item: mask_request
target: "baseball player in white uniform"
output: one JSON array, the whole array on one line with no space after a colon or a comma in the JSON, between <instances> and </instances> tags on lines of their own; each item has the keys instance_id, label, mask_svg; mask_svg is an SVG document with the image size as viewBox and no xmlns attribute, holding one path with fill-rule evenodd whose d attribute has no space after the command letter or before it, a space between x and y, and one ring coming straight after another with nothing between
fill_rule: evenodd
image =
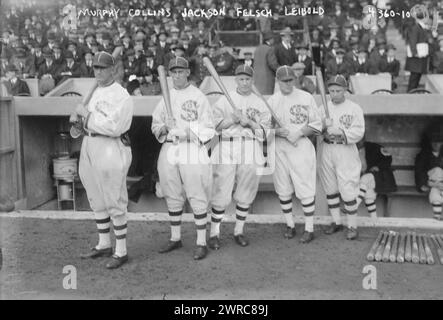
<instances>
[{"instance_id":1,"label":"baseball player in white uniform","mask_svg":"<svg viewBox=\"0 0 443 320\"><path fill-rule=\"evenodd\" d=\"M82 255L82 258L94 258L112 255L112 260L105 266L110 269L118 268L128 260L126 244L128 195L126 185L126 177L132 158L130 145L124 137L124 133L129 130L133 115L133 103L131 97L123 87L114 81L113 76L114 58L109 53L101 51L95 55L93 64L95 77L98 83L98 87L93 94L87 106L77 105L76 114L84 119L85 136L82 142L79 169L79 176L86 190L89 202L94 213L99 234L99 244L86 254ZM110 236L110 223L112 219L116 242L114 254L112 248Z\"/></svg>"},{"instance_id":2,"label":"baseball player in white uniform","mask_svg":"<svg viewBox=\"0 0 443 320\"><path fill-rule=\"evenodd\" d=\"M171 223L171 238L167 245L161 249L159 253L165 253L182 247L181 236L181 218L185 201L187 198L193 211L197 230L197 246L194 252L194 260L201 260L207 255L206 236L207 214L211 194L212 180L212 168L207 150L204 144L214 136L215 132L212 111L207 97L198 89L187 81L190 74L188 61L180 56L170 60L169 67L173 82L173 87L170 91L173 117L172 122L168 117L163 98L156 107L153 114L152 131L159 142L163 143L158 160L158 167L160 186L166 200Z\"/></svg>"},{"instance_id":3,"label":"baseball player in white uniform","mask_svg":"<svg viewBox=\"0 0 443 320\"><path fill-rule=\"evenodd\" d=\"M340 214L340 196L344 203L344 208L348 218L348 227L346 239L351 240L356 239L358 235L356 218L357 214L357 199L359 192L359 187L361 168L361 162L356 144L363 138L365 130L365 125L363 112L360 106L344 97L347 86L347 81L342 75L336 75L328 81L328 87L332 103L329 106L330 119L326 119L323 108L323 116L325 120L325 128L323 138L320 143L319 153L320 163L320 179L327 196L328 207L333 219L333 223L325 230L325 234L331 234L343 229Z\"/></svg>"},{"instance_id":4,"label":"baseball player in white uniform","mask_svg":"<svg viewBox=\"0 0 443 320\"><path fill-rule=\"evenodd\" d=\"M211 202L212 210L210 239L208 243L210 248L216 250L220 248L220 225L226 208L231 202L232 196L236 204L236 222L234 232L234 241L241 246L247 246L249 243L243 232L245 222L250 207L256 196L261 176L258 168L263 168L265 161L262 148L260 144L266 136L271 123L270 114L263 101L256 95L252 93L253 75L252 67L240 64L235 71L237 90L229 93L237 110L234 110L225 97L220 98L215 105L214 114L216 129L219 134L219 142L215 147L211 157L213 165L214 179Z\"/></svg>"},{"instance_id":5,"label":"baseball player in white uniform","mask_svg":"<svg viewBox=\"0 0 443 320\"><path fill-rule=\"evenodd\" d=\"M308 136L321 133L322 125L319 110L312 95L294 87L295 74L292 68L288 66L282 66L277 69L276 76L281 90L269 98L268 103L275 112L277 117L282 122L283 128L276 128L275 149L275 170L273 176L275 190L279 197L282 210L288 226L284 236L289 239L294 238L296 232L292 212L292 196L294 192L296 196L301 202L305 218L305 230L300 240L303 244L314 240L314 224L316 181L316 156L314 146Z\"/></svg>"}]
</instances>

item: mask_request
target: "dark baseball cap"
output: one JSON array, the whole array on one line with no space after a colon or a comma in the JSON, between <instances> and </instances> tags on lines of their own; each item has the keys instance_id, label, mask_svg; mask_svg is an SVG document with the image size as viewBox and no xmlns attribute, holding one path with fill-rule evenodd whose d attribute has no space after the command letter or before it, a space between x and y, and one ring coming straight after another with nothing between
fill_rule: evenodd
<instances>
[{"instance_id":1,"label":"dark baseball cap","mask_svg":"<svg viewBox=\"0 0 443 320\"><path fill-rule=\"evenodd\" d=\"M276 72L276 78L281 81L295 80L295 75L294 70L290 67L286 65L278 68Z\"/></svg>"},{"instance_id":2,"label":"dark baseball cap","mask_svg":"<svg viewBox=\"0 0 443 320\"><path fill-rule=\"evenodd\" d=\"M112 55L107 52L103 51L100 51L94 55L93 64L94 67L105 68L107 68L115 65L115 60Z\"/></svg>"},{"instance_id":3,"label":"dark baseball cap","mask_svg":"<svg viewBox=\"0 0 443 320\"><path fill-rule=\"evenodd\" d=\"M251 77L253 76L253 72L254 72L252 67L248 66L247 66L243 64L238 66L235 71L235 75L243 75L241 74L247 75Z\"/></svg>"},{"instance_id":4,"label":"dark baseball cap","mask_svg":"<svg viewBox=\"0 0 443 320\"><path fill-rule=\"evenodd\" d=\"M176 68L188 69L189 68L189 64L187 60L185 58L181 57L177 57L175 58L170 60L168 67L169 70L172 70Z\"/></svg>"},{"instance_id":5,"label":"dark baseball cap","mask_svg":"<svg viewBox=\"0 0 443 320\"><path fill-rule=\"evenodd\" d=\"M343 87L343 88L347 88L348 86L347 82L344 76L340 75L336 75L328 80L327 85L328 87L333 85L337 85Z\"/></svg>"}]
</instances>

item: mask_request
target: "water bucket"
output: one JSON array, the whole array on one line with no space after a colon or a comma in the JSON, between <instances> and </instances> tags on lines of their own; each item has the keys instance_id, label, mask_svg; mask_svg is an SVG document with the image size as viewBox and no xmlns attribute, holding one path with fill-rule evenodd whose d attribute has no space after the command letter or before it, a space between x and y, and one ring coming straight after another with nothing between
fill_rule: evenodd
<instances>
[{"instance_id":1,"label":"water bucket","mask_svg":"<svg viewBox=\"0 0 443 320\"><path fill-rule=\"evenodd\" d=\"M72 190L72 186L68 184L60 184L59 187L59 200L61 201L68 200L72 200L73 198Z\"/></svg>"},{"instance_id":2,"label":"water bucket","mask_svg":"<svg viewBox=\"0 0 443 320\"><path fill-rule=\"evenodd\" d=\"M75 159L55 159L53 160L54 172L54 178L59 179L63 179L72 180L72 177L77 175L77 159L73 158Z\"/></svg>"}]
</instances>

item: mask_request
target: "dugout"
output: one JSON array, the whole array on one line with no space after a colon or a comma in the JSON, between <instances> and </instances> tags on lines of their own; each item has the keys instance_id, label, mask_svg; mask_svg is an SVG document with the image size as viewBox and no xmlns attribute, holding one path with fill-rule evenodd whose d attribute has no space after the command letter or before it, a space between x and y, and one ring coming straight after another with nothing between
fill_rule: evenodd
<instances>
[{"instance_id":1,"label":"dugout","mask_svg":"<svg viewBox=\"0 0 443 320\"><path fill-rule=\"evenodd\" d=\"M81 100L81 96L67 96L63 97L1 97L0 116L0 156L1 192L9 194L16 202L17 208L30 209L42 208L55 199L55 190L50 168L54 151L54 137L59 129L60 121L67 121L70 113ZM422 132L433 121L443 121L442 96L437 94L419 95L403 95L352 95L348 97L362 106L365 113L367 140L382 144L391 150L397 183L401 187L398 194L389 196L390 200L387 204L384 196L379 199L378 207L379 215L402 217L410 216L419 217L430 217L430 209L424 196L420 196L414 191L413 160L419 149L419 144ZM251 210L253 214L266 213L280 213L278 199L273 191L271 176L263 176L259 194ZM161 96L156 96L134 97L134 116L138 119L148 120ZM154 194L144 195L133 211L150 212L167 212L163 199L156 198ZM317 215L327 215L327 210L323 192L318 182L317 205ZM78 207L87 209L87 199L79 193L81 203ZM80 140L73 143L73 150L79 150ZM219 96L208 96L212 104ZM315 99L319 105L322 99L316 94ZM367 215L365 208L361 208L361 215Z\"/></svg>"}]
</instances>

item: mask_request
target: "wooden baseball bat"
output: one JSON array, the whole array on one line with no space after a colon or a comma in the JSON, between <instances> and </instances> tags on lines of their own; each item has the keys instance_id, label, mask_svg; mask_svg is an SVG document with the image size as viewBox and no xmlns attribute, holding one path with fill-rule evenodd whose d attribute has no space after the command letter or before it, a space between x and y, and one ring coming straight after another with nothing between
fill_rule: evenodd
<instances>
[{"instance_id":1,"label":"wooden baseball bat","mask_svg":"<svg viewBox=\"0 0 443 320\"><path fill-rule=\"evenodd\" d=\"M391 251L390 256L389 258L390 262L395 263L396 261L398 248L399 242L399 234L400 233L396 232L394 237Z\"/></svg>"},{"instance_id":2,"label":"wooden baseball bat","mask_svg":"<svg viewBox=\"0 0 443 320\"><path fill-rule=\"evenodd\" d=\"M412 235L412 261L414 264L418 264L420 261L419 254L419 250L417 240L417 236L416 232L413 232Z\"/></svg>"},{"instance_id":3,"label":"wooden baseball bat","mask_svg":"<svg viewBox=\"0 0 443 320\"><path fill-rule=\"evenodd\" d=\"M237 108L229 94L220 77L212 64L212 63L208 57L204 57L203 59L203 63L215 81L222 92L235 112L240 112L242 111L238 108Z\"/></svg>"},{"instance_id":4,"label":"wooden baseball bat","mask_svg":"<svg viewBox=\"0 0 443 320\"><path fill-rule=\"evenodd\" d=\"M72 125L70 130L70 134L72 138L76 139L77 138L83 133L83 129L79 129L83 127L82 122L83 124L83 119L79 118L75 113L71 114L70 121ZM81 102L84 107L86 107L92 97L93 93L94 93L98 86L98 85L97 81L94 81L94 82L87 94L84 97ZM111 54L115 61L120 54L123 49L123 46L116 46Z\"/></svg>"},{"instance_id":5,"label":"wooden baseball bat","mask_svg":"<svg viewBox=\"0 0 443 320\"><path fill-rule=\"evenodd\" d=\"M423 239L424 235L418 235L418 240L419 254L420 264L426 264L427 262L427 256L425 250L424 240Z\"/></svg>"},{"instance_id":6,"label":"wooden baseball bat","mask_svg":"<svg viewBox=\"0 0 443 320\"><path fill-rule=\"evenodd\" d=\"M327 100L326 96L326 92L324 84L322 72L320 67L317 67L316 72L316 78L319 92L321 96L322 101L325 113L327 119L331 118L330 117Z\"/></svg>"},{"instance_id":7,"label":"wooden baseball bat","mask_svg":"<svg viewBox=\"0 0 443 320\"><path fill-rule=\"evenodd\" d=\"M271 114L271 115L275 120L279 127L283 128L283 123L276 114L265 98L264 98L258 90L253 84L252 86L252 92L258 96L264 103L268 109Z\"/></svg>"},{"instance_id":8,"label":"wooden baseball bat","mask_svg":"<svg viewBox=\"0 0 443 320\"><path fill-rule=\"evenodd\" d=\"M158 72L160 85L164 101L168 119L170 120L174 120L172 109L172 106L170 97L170 93L167 81L167 76L165 68L162 64L157 69ZM177 144L179 139L177 136L172 136L173 144Z\"/></svg>"},{"instance_id":9,"label":"wooden baseball bat","mask_svg":"<svg viewBox=\"0 0 443 320\"><path fill-rule=\"evenodd\" d=\"M383 252L382 259L383 262L389 262L390 256L390 254L392 242L393 237L395 233L391 231L389 231L389 234L387 242L385 248Z\"/></svg>"},{"instance_id":10,"label":"wooden baseball bat","mask_svg":"<svg viewBox=\"0 0 443 320\"><path fill-rule=\"evenodd\" d=\"M440 264L442 264L443 266L443 249L440 245L436 237L436 235L431 235L431 238L437 252L437 255L439 259Z\"/></svg>"},{"instance_id":11,"label":"wooden baseball bat","mask_svg":"<svg viewBox=\"0 0 443 320\"><path fill-rule=\"evenodd\" d=\"M425 249L427 261L427 264L431 265L435 264L435 262L432 251L429 244L429 240L427 235L423 235L423 237Z\"/></svg>"},{"instance_id":12,"label":"wooden baseball bat","mask_svg":"<svg viewBox=\"0 0 443 320\"><path fill-rule=\"evenodd\" d=\"M383 237L381 241L380 245L377 250L375 256L375 261L379 262L382 260L383 254L387 241L389 234L388 232L383 232Z\"/></svg>"},{"instance_id":13,"label":"wooden baseball bat","mask_svg":"<svg viewBox=\"0 0 443 320\"><path fill-rule=\"evenodd\" d=\"M367 260L370 261L374 261L375 257L375 254L378 247L383 236L383 232L381 231L380 231L370 250L368 254L367 255Z\"/></svg>"},{"instance_id":14,"label":"wooden baseball bat","mask_svg":"<svg viewBox=\"0 0 443 320\"><path fill-rule=\"evenodd\" d=\"M405 257L405 261L410 262L412 261L412 245L411 240L412 236L410 232L408 232L406 236L406 240Z\"/></svg>"},{"instance_id":15,"label":"wooden baseball bat","mask_svg":"<svg viewBox=\"0 0 443 320\"><path fill-rule=\"evenodd\" d=\"M399 245L397 255L397 260L396 258L397 263L404 263L405 259L404 254L405 256L405 247L406 237L404 234L400 234Z\"/></svg>"}]
</instances>

